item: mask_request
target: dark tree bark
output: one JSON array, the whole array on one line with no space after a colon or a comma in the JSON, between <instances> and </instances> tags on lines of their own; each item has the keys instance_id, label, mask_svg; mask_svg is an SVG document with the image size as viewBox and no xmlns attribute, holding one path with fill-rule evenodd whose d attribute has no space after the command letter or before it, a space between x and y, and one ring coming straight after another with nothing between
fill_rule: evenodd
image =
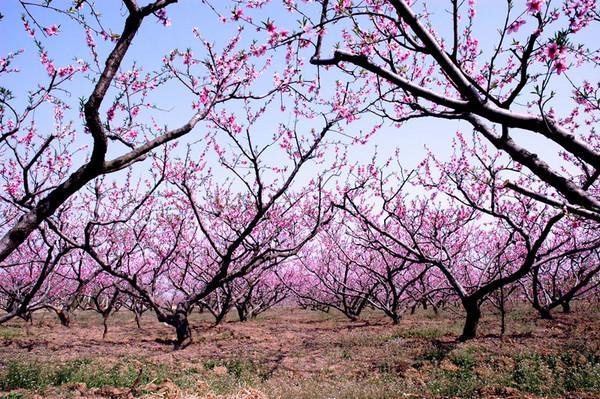
<instances>
[{"instance_id":1,"label":"dark tree bark","mask_svg":"<svg viewBox=\"0 0 600 399\"><path fill-rule=\"evenodd\" d=\"M554 318L551 313L549 309L545 307L539 307L541 308L537 309L540 315L541 319L548 320L553 320Z\"/></svg>"},{"instance_id":2,"label":"dark tree bark","mask_svg":"<svg viewBox=\"0 0 600 399\"><path fill-rule=\"evenodd\" d=\"M600 152L545 115L522 114L511 110L511 106L527 86L532 83L528 68L544 26L542 19L538 21L538 30L529 37L520 57L520 82L505 99L497 98L489 87L479 86L456 59L456 46L452 54L437 40L428 27L427 22L414 12L408 0L390 0L386 2L394 7L395 13L388 15L399 26L406 23L406 30L402 28L397 36L388 36L380 29L381 41L404 39L413 44L415 48L408 51L418 54L422 53L431 56L449 83L461 94L461 98L451 98L410 80L398 73L392 56L383 56L376 50L374 55L370 56L340 49L336 49L331 57L325 58L320 55L324 37L319 35L315 43L315 52L310 60L311 64L321 66L339 66L344 73L355 74L354 68L347 69L346 65L351 64L373 74L415 97L414 108L419 109L423 108L422 103L428 101L451 110L440 112L425 109L418 115L451 119L460 119L468 122L497 148L507 153L511 158L525 166L543 181L557 190L567 202L558 201L508 182L507 186L535 199L560 208L567 207L571 211L592 220L600 221L600 201L584 188L580 187L571 179L553 168L535 154L515 142L509 135L509 129L519 129L542 135L596 170L600 170ZM321 13L321 25L338 24L338 19L329 20L327 1L324 1ZM496 135L490 125L502 126L503 135ZM354 19L353 11L349 11L347 18ZM455 46L459 43L455 36ZM491 60L493 66L495 54Z\"/></svg>"},{"instance_id":3,"label":"dark tree bark","mask_svg":"<svg viewBox=\"0 0 600 399\"><path fill-rule=\"evenodd\" d=\"M68 310L66 310L60 309L56 311L56 313L62 326L68 328L70 325L70 315Z\"/></svg>"},{"instance_id":4,"label":"dark tree bark","mask_svg":"<svg viewBox=\"0 0 600 399\"><path fill-rule=\"evenodd\" d=\"M122 61L141 25L144 18L178 0L158 0L139 9L135 2L124 0L129 13L120 36L105 62L104 69L93 90L83 108L87 128L93 139L93 145L91 155L88 162L72 173L67 179L51 190L25 213L18 220L0 239L0 262L9 257L29 236L42 222L55 213L58 208L89 182L99 176L120 170L132 164L157 147L167 142L182 136L190 131L198 121L198 117L193 118L181 128L170 131L159 137L119 157L107 162L106 155L108 148L108 140L104 126L100 118L99 110L112 81L120 66Z\"/></svg>"},{"instance_id":5,"label":"dark tree bark","mask_svg":"<svg viewBox=\"0 0 600 399\"><path fill-rule=\"evenodd\" d=\"M109 315L108 314L104 314L102 315L103 319L103 332L102 339L104 340L108 332L108 319Z\"/></svg>"},{"instance_id":6,"label":"dark tree bark","mask_svg":"<svg viewBox=\"0 0 600 399\"><path fill-rule=\"evenodd\" d=\"M229 310L229 308L224 308L215 315L215 326L220 324L224 319Z\"/></svg>"},{"instance_id":7,"label":"dark tree bark","mask_svg":"<svg viewBox=\"0 0 600 399\"><path fill-rule=\"evenodd\" d=\"M481 311L478 303L474 300L464 299L462 303L463 303L463 307L466 313L465 323L463 327L463 331L461 335L458 339L461 342L463 342L476 337L478 325L481 317Z\"/></svg>"},{"instance_id":8,"label":"dark tree bark","mask_svg":"<svg viewBox=\"0 0 600 399\"><path fill-rule=\"evenodd\" d=\"M183 349L192 343L191 331L188 320L188 312L181 307L178 307L174 317L177 340L175 344L175 350Z\"/></svg>"},{"instance_id":9,"label":"dark tree bark","mask_svg":"<svg viewBox=\"0 0 600 399\"><path fill-rule=\"evenodd\" d=\"M136 310L134 310L134 313L136 325L138 329L141 329L141 313Z\"/></svg>"},{"instance_id":10,"label":"dark tree bark","mask_svg":"<svg viewBox=\"0 0 600 399\"><path fill-rule=\"evenodd\" d=\"M173 314L167 315L159 316L159 321L166 323L175 328L176 334L176 340L174 344L174 349L179 350L184 349L192 343L192 335L188 319L189 309L185 307L182 303L180 303Z\"/></svg>"},{"instance_id":11,"label":"dark tree bark","mask_svg":"<svg viewBox=\"0 0 600 399\"><path fill-rule=\"evenodd\" d=\"M242 305L236 305L236 309L238 314L239 320L239 321L243 322L248 320L248 314L246 307Z\"/></svg>"},{"instance_id":12,"label":"dark tree bark","mask_svg":"<svg viewBox=\"0 0 600 399\"><path fill-rule=\"evenodd\" d=\"M505 298L504 285L500 290L500 299L499 308L501 319L501 327L500 336L503 337L506 331L506 307Z\"/></svg>"}]
</instances>

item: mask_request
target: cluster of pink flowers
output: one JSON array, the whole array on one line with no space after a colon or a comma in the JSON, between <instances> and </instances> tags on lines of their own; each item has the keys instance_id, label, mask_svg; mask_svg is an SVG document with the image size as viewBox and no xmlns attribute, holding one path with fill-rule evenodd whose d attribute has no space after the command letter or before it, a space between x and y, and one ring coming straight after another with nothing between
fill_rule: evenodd
<instances>
[{"instance_id":1,"label":"cluster of pink flowers","mask_svg":"<svg viewBox=\"0 0 600 399\"><path fill-rule=\"evenodd\" d=\"M569 26L572 31L576 32L589 25L590 23L598 18L597 4L597 0L565 0L563 7L564 12L569 19Z\"/></svg>"},{"instance_id":2,"label":"cluster of pink flowers","mask_svg":"<svg viewBox=\"0 0 600 399\"><path fill-rule=\"evenodd\" d=\"M561 46L555 42L552 42L545 46L544 52L548 59L553 60L553 67L557 74L560 74L564 72L568 69L568 65L564 55L565 55L565 47Z\"/></svg>"},{"instance_id":3,"label":"cluster of pink flowers","mask_svg":"<svg viewBox=\"0 0 600 399\"><path fill-rule=\"evenodd\" d=\"M544 4L544 0L528 0L526 5L527 7L527 11L532 14L535 14L541 11Z\"/></svg>"},{"instance_id":4,"label":"cluster of pink flowers","mask_svg":"<svg viewBox=\"0 0 600 399\"><path fill-rule=\"evenodd\" d=\"M21 49L15 52L10 52L4 57L0 57L0 73L12 73L20 71L16 68L10 68L10 65L13 59L24 52L24 49Z\"/></svg>"},{"instance_id":5,"label":"cluster of pink flowers","mask_svg":"<svg viewBox=\"0 0 600 399\"><path fill-rule=\"evenodd\" d=\"M522 26L526 24L526 21L523 19L518 19L508 26L507 31L509 34L518 32L518 31L521 27Z\"/></svg>"},{"instance_id":6,"label":"cluster of pink flowers","mask_svg":"<svg viewBox=\"0 0 600 399\"><path fill-rule=\"evenodd\" d=\"M54 76L56 69L53 62L48 57L48 53L44 50L42 50L40 54L40 61L43 66L44 66L49 76Z\"/></svg>"},{"instance_id":7,"label":"cluster of pink flowers","mask_svg":"<svg viewBox=\"0 0 600 399\"><path fill-rule=\"evenodd\" d=\"M278 29L272 21L268 21L264 23L264 25L266 30L269 36L268 42L270 46L276 46L282 40L283 40L289 36L289 32L284 29Z\"/></svg>"},{"instance_id":8,"label":"cluster of pink flowers","mask_svg":"<svg viewBox=\"0 0 600 399\"><path fill-rule=\"evenodd\" d=\"M335 5L334 8L338 13L342 13L344 12L352 6L352 1L350 0L338 0Z\"/></svg>"},{"instance_id":9,"label":"cluster of pink flowers","mask_svg":"<svg viewBox=\"0 0 600 399\"><path fill-rule=\"evenodd\" d=\"M232 11L232 15L231 19L234 21L236 21L240 20L243 16L243 10L239 7L235 7Z\"/></svg>"},{"instance_id":10,"label":"cluster of pink flowers","mask_svg":"<svg viewBox=\"0 0 600 399\"><path fill-rule=\"evenodd\" d=\"M158 19L160 23L166 27L172 26L171 25L171 20L167 17L167 13L165 9L161 7L161 9L155 12L154 14Z\"/></svg>"},{"instance_id":11,"label":"cluster of pink flowers","mask_svg":"<svg viewBox=\"0 0 600 399\"><path fill-rule=\"evenodd\" d=\"M35 36L35 30L32 28L31 27L28 21L27 21L24 16L22 19L23 25L26 31L31 38L34 38Z\"/></svg>"},{"instance_id":12,"label":"cluster of pink flowers","mask_svg":"<svg viewBox=\"0 0 600 399\"><path fill-rule=\"evenodd\" d=\"M59 34L60 28L58 25L52 25L48 27L46 27L43 29L45 33L49 36L54 36Z\"/></svg>"},{"instance_id":13,"label":"cluster of pink flowers","mask_svg":"<svg viewBox=\"0 0 600 399\"><path fill-rule=\"evenodd\" d=\"M468 3L468 15L470 19L473 19L476 15L475 4L475 0L469 0Z\"/></svg>"}]
</instances>

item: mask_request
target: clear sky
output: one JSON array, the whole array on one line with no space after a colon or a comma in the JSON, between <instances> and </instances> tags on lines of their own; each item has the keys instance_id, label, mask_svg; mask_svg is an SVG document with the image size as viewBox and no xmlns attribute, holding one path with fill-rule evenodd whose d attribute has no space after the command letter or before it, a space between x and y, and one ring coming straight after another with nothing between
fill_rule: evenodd
<instances>
[{"instance_id":1,"label":"clear sky","mask_svg":"<svg viewBox=\"0 0 600 399\"><path fill-rule=\"evenodd\" d=\"M195 52L201 52L199 44L192 34L192 28L196 27L207 40L222 43L224 38L231 37L237 27L231 23L224 24L199 0L180 0L179 4L168 6L168 15L172 22L172 27L163 27L152 18L144 23L123 65L123 70L129 69L134 61L143 66L144 71L150 71L160 66L162 57L174 48L185 49L190 46ZM429 119L406 123L400 130L392 125L386 126L366 146L354 149L351 153L351 159L361 162L369 162L377 146L380 160L384 160L399 147L404 166L413 167L424 157L426 145L444 159L451 151L449 143L457 130L470 131L465 125ZM17 0L0 0L0 11L5 17L0 23L0 55L23 48L25 52L13 65L21 69L21 73L10 75L0 82L0 86L8 87L17 95L20 102L25 100L24 92L35 88L38 82L47 80L47 75L38 61L39 55L23 28L20 18L24 11ZM50 56L57 65L68 64L75 57L83 56L88 59L83 31L79 26L44 10L32 8L35 17L43 26L58 23L62 26L59 36L49 38L44 42ZM174 127L180 125L191 116L190 97L174 85L167 85L154 100L163 111L154 111L146 117L154 116L163 125ZM506 0L480 0L477 7L478 17L475 30L483 49L488 52L498 37L497 30L505 8ZM115 32L120 32L126 11L117 0L96 1L102 11L105 27ZM296 17L289 14L275 1L277 6L269 7L256 13L255 20L271 19L279 26L286 26L291 30L297 26ZM80 79L69 84L74 111L72 115L77 124L82 124L77 116L78 98L89 96L92 84ZM450 25L441 21L449 21L446 2L433 0L427 2L442 35L447 34ZM289 120L291 116L274 109L261 123L256 133L271 137L276 122ZM530 137L524 139L555 166L560 163L556 153L545 141ZM598 72L594 70L578 70L573 73L573 79L594 78ZM41 128L45 120L51 122L49 110L41 109L36 117ZM374 121L366 118L352 126L356 129L369 130ZM222 7L223 14L228 16L233 2L213 1ZM110 45L97 39L102 60L106 55ZM193 141L203 136L203 126L198 126L192 136L185 140ZM330 83L340 77L334 70L322 73ZM316 15L320 9L315 3L306 6L310 15ZM90 138L80 133L78 139L79 144L91 142ZM569 86L564 78L557 83L557 88L563 90ZM564 111L568 108L562 101L554 104L559 111ZM594 32L588 32L584 38L592 45ZM64 4L69 2L57 0L55 4ZM522 7L522 2L516 2L516 7ZM255 36L256 32L249 32L248 36ZM231 110L237 111L233 104Z\"/></svg>"}]
</instances>

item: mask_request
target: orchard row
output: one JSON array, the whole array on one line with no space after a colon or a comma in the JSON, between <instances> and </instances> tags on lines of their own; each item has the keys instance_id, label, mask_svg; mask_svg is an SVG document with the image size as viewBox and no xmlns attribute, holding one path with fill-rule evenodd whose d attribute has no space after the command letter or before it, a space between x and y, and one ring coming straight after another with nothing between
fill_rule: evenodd
<instances>
[{"instance_id":1,"label":"orchard row","mask_svg":"<svg viewBox=\"0 0 600 399\"><path fill-rule=\"evenodd\" d=\"M590 40L600 22L597 2L585 0L498 2L498 20L478 18L475 1L428 5L402 0L329 1L251 0L180 5L174 0L145 1L123 0L122 6L75 1L64 8L45 1L20 3L22 16L10 8L0 22L17 43L26 45L0 57L0 215L0 323L50 308L66 326L74 309L96 309L106 319L122 306L139 315L146 310L176 330L176 349L191 343L189 316L194 309L208 310L218 323L234 307L242 321L282 302L324 310L335 308L355 320L365 308L377 308L395 323L416 306L462 305L465 318L461 340L475 338L484 303L493 303L504 315L507 303L529 301L544 319L580 298L597 301L600 281L600 140L597 132L600 103L599 83L591 81L600 59ZM412 127L428 147L446 149L445 153L428 150L422 156L388 148ZM198 27L189 27L191 14L203 17ZM441 128L462 132L444 138ZM489 26L497 23L498 32L491 35ZM384 136L384 148L373 145Z\"/></svg>"}]
</instances>

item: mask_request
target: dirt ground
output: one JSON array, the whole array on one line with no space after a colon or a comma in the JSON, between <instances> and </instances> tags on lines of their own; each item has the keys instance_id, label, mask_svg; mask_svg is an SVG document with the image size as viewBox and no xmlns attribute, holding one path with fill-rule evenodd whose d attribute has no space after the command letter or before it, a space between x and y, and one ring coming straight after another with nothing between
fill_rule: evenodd
<instances>
[{"instance_id":1,"label":"dirt ground","mask_svg":"<svg viewBox=\"0 0 600 399\"><path fill-rule=\"evenodd\" d=\"M526 309L513 309L508 318L507 334L500 338L498 317L490 312L482 320L479 339L464 343L455 342L461 328L462 316L458 310L449 309L437 315L425 310L408 316L397 326L373 312L357 322L347 321L342 315L281 307L244 323L230 320L214 328L206 315L192 315L194 343L182 351L173 351L170 341L175 335L172 329L155 321L151 314L143 315L142 328L138 329L130 312L118 312L109 321L110 327L107 337L103 341L101 319L92 313L75 313L70 328L61 327L52 313L35 313L32 325L18 320L0 326L0 398L168 398L432 398L436 397L485 398L600 398L600 310L588 306L568 314L558 314L555 321L540 320Z\"/></svg>"}]
</instances>

